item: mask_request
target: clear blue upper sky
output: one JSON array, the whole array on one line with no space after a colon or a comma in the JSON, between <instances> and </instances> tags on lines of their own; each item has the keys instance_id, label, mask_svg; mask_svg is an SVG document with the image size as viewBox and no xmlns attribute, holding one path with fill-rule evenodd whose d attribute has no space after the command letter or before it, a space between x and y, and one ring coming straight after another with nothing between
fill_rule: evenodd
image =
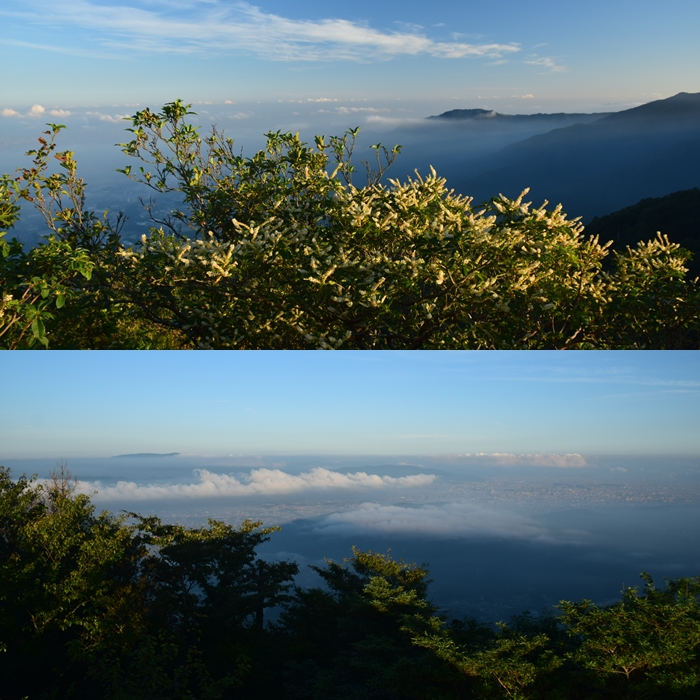
<instances>
[{"instance_id":1,"label":"clear blue upper sky","mask_svg":"<svg viewBox=\"0 0 700 700\"><path fill-rule=\"evenodd\" d=\"M0 113L13 118L29 114L33 104L55 112L79 105L161 103L180 97L188 101L320 100L426 100L442 105L453 99L453 106L489 106L504 111L609 106L615 109L686 91L700 92L700 3L695 0L488 0L396 0L340 2L263 0L256 3L215 0L0 0L0 59L3 65Z\"/></svg>"},{"instance_id":2,"label":"clear blue upper sky","mask_svg":"<svg viewBox=\"0 0 700 700\"><path fill-rule=\"evenodd\" d=\"M454 454L482 452L544 452L594 454L700 455L700 354L691 352L385 352L381 353L265 352L29 352L1 354L2 396L0 403L0 459L27 457L98 457L137 452L177 452L195 454Z\"/></svg>"}]
</instances>

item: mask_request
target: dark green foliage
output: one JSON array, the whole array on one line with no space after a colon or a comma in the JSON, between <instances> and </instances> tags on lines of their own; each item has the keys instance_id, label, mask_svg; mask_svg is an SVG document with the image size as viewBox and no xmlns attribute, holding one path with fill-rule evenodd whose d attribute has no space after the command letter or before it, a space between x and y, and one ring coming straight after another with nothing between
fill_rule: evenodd
<instances>
[{"instance_id":1,"label":"dark green foliage","mask_svg":"<svg viewBox=\"0 0 700 700\"><path fill-rule=\"evenodd\" d=\"M687 264L691 278L700 276L700 190L695 188L672 193L663 197L643 199L637 204L601 217L596 217L585 227L588 235L597 236L604 243L611 240L613 249L623 252L627 246L634 247L641 241L650 240L660 231L693 255Z\"/></svg>"},{"instance_id":2,"label":"dark green foliage","mask_svg":"<svg viewBox=\"0 0 700 700\"><path fill-rule=\"evenodd\" d=\"M434 613L435 609L427 600L427 570L423 567L394 560L388 555L354 550L352 557L342 564L328 560L325 567L313 567L325 582L326 589L297 590L296 600L282 613L277 629L285 636L287 648L285 685L290 698L351 700L356 697L371 700L416 700L460 697L460 690L466 687L459 676L437 658L414 645L402 629L405 616Z\"/></svg>"},{"instance_id":3,"label":"dark green foliage","mask_svg":"<svg viewBox=\"0 0 700 700\"><path fill-rule=\"evenodd\" d=\"M59 474L52 483L40 485L23 477L13 483L8 470L0 469L0 643L5 651L0 657L0 677L5 677L3 700L48 692L60 697L94 697L98 687L91 678L89 658L96 650L109 648L118 653L131 644L139 629L138 611L142 607L142 592L137 572L137 561L145 553L122 521L104 513L97 515L87 496L72 496L70 481Z\"/></svg>"},{"instance_id":4,"label":"dark green foliage","mask_svg":"<svg viewBox=\"0 0 700 700\"><path fill-rule=\"evenodd\" d=\"M244 684L250 671L250 639L261 635L264 609L281 603L298 566L287 562L264 562L256 558L255 549L275 528L261 529L258 523L244 522L239 529L211 520L208 528L188 529L175 525L163 525L158 519L135 516L135 523L103 513L97 515L87 496L76 495L65 469L46 485L23 477L13 482L7 469L0 469L0 647L0 675L3 700L30 697L145 699L215 698Z\"/></svg>"},{"instance_id":5,"label":"dark green foliage","mask_svg":"<svg viewBox=\"0 0 700 700\"><path fill-rule=\"evenodd\" d=\"M663 590L656 589L650 576L642 574L645 584L641 595L637 588L626 588L620 602L601 608L587 600L577 603L563 601L559 606L562 612L561 619L570 635L578 641L579 647L568 655L580 666L592 672L593 683L604 689L606 696L626 700L648 698L697 697L697 689L700 684L700 667L698 656L700 649L700 578L669 581Z\"/></svg>"}]
</instances>

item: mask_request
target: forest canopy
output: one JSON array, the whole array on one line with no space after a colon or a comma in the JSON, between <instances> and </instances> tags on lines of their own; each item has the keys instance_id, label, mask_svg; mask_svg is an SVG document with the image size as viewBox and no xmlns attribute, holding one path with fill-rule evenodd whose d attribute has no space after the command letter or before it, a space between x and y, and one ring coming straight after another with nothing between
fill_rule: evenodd
<instances>
[{"instance_id":1,"label":"forest canopy","mask_svg":"<svg viewBox=\"0 0 700 700\"><path fill-rule=\"evenodd\" d=\"M587 235L578 219L569 219L560 207L532 206L523 195L514 200L499 195L482 204L455 193L437 173L401 182L384 177L401 149L375 145L376 162L364 162L363 187L353 184L359 178L352 161L358 129L330 139L318 135L310 146L293 133L268 133L266 148L248 158L236 153L234 142L215 127L205 136L188 121L190 107L177 100L155 113L146 108L131 117L130 140L119 146L137 163L120 171L152 193L178 197L181 204L164 217L153 216L152 229L135 244L124 243L129 220L85 209L85 187L72 152L57 150L62 125L52 124L29 154L32 164L0 178L0 344L4 348L269 348L418 349L697 348L700 344L700 289L686 272L690 253L663 235L618 251ZM36 206L46 221L47 236L29 251L7 233L18 221L21 203Z\"/></svg>"},{"instance_id":2,"label":"forest canopy","mask_svg":"<svg viewBox=\"0 0 700 700\"><path fill-rule=\"evenodd\" d=\"M643 588L627 587L619 601L600 606L589 600L561 602L554 610L516 615L507 622L484 624L469 618L451 619L429 599L428 567L395 559L389 554L353 549L346 560L311 567L319 576L320 586L304 588L294 586L298 563L261 558L256 549L279 529L247 520L237 527L211 519L205 527L190 528L135 513L97 513L88 496L78 494L65 464L44 481L13 475L0 466L0 678L3 700L51 698L117 700L273 699L278 700L492 700L503 699L590 700L601 698L665 700L697 698L700 675L700 577L667 580L662 589L643 573Z\"/></svg>"}]
</instances>

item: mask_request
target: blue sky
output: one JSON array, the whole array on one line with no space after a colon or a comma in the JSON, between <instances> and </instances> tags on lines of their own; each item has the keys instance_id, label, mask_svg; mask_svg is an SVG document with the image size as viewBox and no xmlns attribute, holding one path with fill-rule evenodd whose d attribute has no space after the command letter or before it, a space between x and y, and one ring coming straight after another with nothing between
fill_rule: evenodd
<instances>
[{"instance_id":1,"label":"blue sky","mask_svg":"<svg viewBox=\"0 0 700 700\"><path fill-rule=\"evenodd\" d=\"M456 454L486 452L657 455L700 455L700 354L689 352L519 352L392 352L380 353L264 352L212 353L172 352L54 352L2 354L3 399L0 403L0 458L105 456L136 452L176 452L201 455L262 454Z\"/></svg>"},{"instance_id":2,"label":"blue sky","mask_svg":"<svg viewBox=\"0 0 700 700\"><path fill-rule=\"evenodd\" d=\"M529 0L455 0L330 3L317 0L241 2L230 0L24 0L20 3L0 0L0 58L4 66L0 98L0 136L11 120L68 116L91 109L100 117L116 119L135 104L156 106L179 96L188 101L232 102L241 108L233 114L249 114L248 104L298 101L315 109L382 110L391 116L409 112L421 117L447 108L484 106L506 112L617 110L683 91L700 92L700 44L697 40L700 12L698 0ZM356 111L358 118L372 113Z\"/></svg>"}]
</instances>

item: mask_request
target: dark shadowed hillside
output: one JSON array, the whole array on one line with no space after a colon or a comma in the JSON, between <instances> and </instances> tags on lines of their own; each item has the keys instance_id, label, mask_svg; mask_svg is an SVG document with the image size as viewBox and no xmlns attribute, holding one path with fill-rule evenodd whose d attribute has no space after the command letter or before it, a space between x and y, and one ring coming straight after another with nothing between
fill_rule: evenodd
<instances>
[{"instance_id":1,"label":"dark shadowed hillside","mask_svg":"<svg viewBox=\"0 0 700 700\"><path fill-rule=\"evenodd\" d=\"M586 228L586 233L599 236L601 242L613 241L613 249L622 250L627 246L634 246L638 241L651 239L659 232L668 235L671 240L679 244L693 253L693 259L689 262L690 277L700 276L700 188L676 192L660 198L647 198L632 206L599 218L594 218Z\"/></svg>"},{"instance_id":2,"label":"dark shadowed hillside","mask_svg":"<svg viewBox=\"0 0 700 700\"><path fill-rule=\"evenodd\" d=\"M606 116L587 124L576 124L531 137L503 148L500 152L472 160L447 164L439 170L457 191L474 197L478 201L487 200L499 191L508 196L515 196L526 187L532 188L529 197L538 202L545 199L554 204L561 202L570 216L581 215L587 220L633 204L646 197L659 197L675 191L692 188L700 184L700 94L681 93L676 96Z\"/></svg>"}]
</instances>

